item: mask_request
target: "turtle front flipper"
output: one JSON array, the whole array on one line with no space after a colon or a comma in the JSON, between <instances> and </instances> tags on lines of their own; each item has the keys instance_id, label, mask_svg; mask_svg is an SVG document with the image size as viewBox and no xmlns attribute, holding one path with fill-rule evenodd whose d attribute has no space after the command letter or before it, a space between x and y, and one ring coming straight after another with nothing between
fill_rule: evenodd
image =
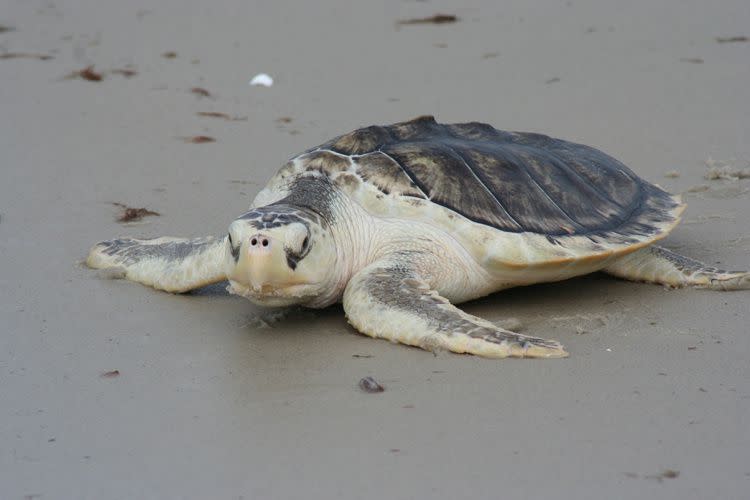
<instances>
[{"instance_id":1,"label":"turtle front flipper","mask_svg":"<svg viewBox=\"0 0 750 500\"><path fill-rule=\"evenodd\" d=\"M467 353L492 358L518 357L541 358L566 358L568 354L558 342L521 335L503 329L487 321L463 312L433 290L418 276L417 272L397 263L377 262L358 272L349 282L344 293L343 304L349 322L361 332L371 337L388 339L432 351L446 349L458 353Z\"/></svg>"},{"instance_id":2,"label":"turtle front flipper","mask_svg":"<svg viewBox=\"0 0 750 500\"><path fill-rule=\"evenodd\" d=\"M750 289L750 272L734 271L726 271L711 267L698 261L680 255L658 246L650 246L619 258L603 270L609 274L628 280L654 283L674 287L681 287L690 286L715 290L739 290Z\"/></svg>"},{"instance_id":3,"label":"turtle front flipper","mask_svg":"<svg viewBox=\"0 0 750 500\"><path fill-rule=\"evenodd\" d=\"M86 263L89 267L99 269L121 269L126 279L171 292L180 293L221 281L225 279L224 261L226 249L226 238L205 237L193 239L163 237L147 240L123 238L100 242L91 249Z\"/></svg>"}]
</instances>

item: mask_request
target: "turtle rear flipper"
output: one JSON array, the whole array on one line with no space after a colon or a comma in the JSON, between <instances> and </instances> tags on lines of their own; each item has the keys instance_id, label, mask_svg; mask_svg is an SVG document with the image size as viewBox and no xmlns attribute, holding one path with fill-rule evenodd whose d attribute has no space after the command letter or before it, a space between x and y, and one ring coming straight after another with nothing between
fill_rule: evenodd
<instances>
[{"instance_id":1,"label":"turtle rear flipper","mask_svg":"<svg viewBox=\"0 0 750 500\"><path fill-rule=\"evenodd\" d=\"M350 323L361 332L371 337L387 339L433 351L441 349L493 358L517 357L542 358L559 358L568 356L562 345L555 341L521 335L503 329L487 321L463 312L433 290L421 279L415 271L404 267L404 262L376 262L357 273L347 285L343 299L344 310Z\"/></svg>"},{"instance_id":2,"label":"turtle rear flipper","mask_svg":"<svg viewBox=\"0 0 750 500\"><path fill-rule=\"evenodd\" d=\"M606 267L604 271L615 276L629 280L655 283L673 287L682 287L689 286L725 291L750 289L750 272L736 271L726 271L711 267L698 261L680 255L658 246L651 246L619 258L613 263Z\"/></svg>"},{"instance_id":3,"label":"turtle rear flipper","mask_svg":"<svg viewBox=\"0 0 750 500\"><path fill-rule=\"evenodd\" d=\"M226 248L226 238L207 237L194 239L162 237L146 240L122 238L100 242L91 249L86 263L89 267L99 269L121 269L126 279L171 292L180 293L225 280L224 259Z\"/></svg>"}]
</instances>

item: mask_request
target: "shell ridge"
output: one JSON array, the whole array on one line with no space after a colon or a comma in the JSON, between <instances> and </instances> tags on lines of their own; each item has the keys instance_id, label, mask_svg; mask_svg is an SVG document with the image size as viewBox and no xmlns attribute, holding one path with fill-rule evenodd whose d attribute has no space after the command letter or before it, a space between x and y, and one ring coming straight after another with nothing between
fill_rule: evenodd
<instances>
[{"instance_id":1,"label":"shell ridge","mask_svg":"<svg viewBox=\"0 0 750 500\"><path fill-rule=\"evenodd\" d=\"M404 173L409 179L416 188L424 195L425 199L431 200L431 199L424 190L422 185L415 180L414 176L409 173L399 161L391 156L387 153L381 150L383 149L381 147L376 151L384 155L396 164Z\"/></svg>"},{"instance_id":2,"label":"shell ridge","mask_svg":"<svg viewBox=\"0 0 750 500\"><path fill-rule=\"evenodd\" d=\"M564 158L560 158L557 154L552 154L552 160L556 165L567 173L572 177L579 179L583 185L590 187L592 191L594 191L601 200L615 204L622 209L627 208L601 190L596 184L591 182L574 169L570 167ZM634 179L625 171L618 169L631 180ZM558 151L554 149L550 152L557 153Z\"/></svg>"},{"instance_id":3,"label":"shell ridge","mask_svg":"<svg viewBox=\"0 0 750 500\"><path fill-rule=\"evenodd\" d=\"M549 194L544 187L540 184L535 176L528 167L525 161L519 161L518 163L531 181L534 186L536 186L546 199L554 205L565 218L569 221L579 230L584 232L588 229L570 216Z\"/></svg>"},{"instance_id":4,"label":"shell ridge","mask_svg":"<svg viewBox=\"0 0 750 500\"><path fill-rule=\"evenodd\" d=\"M477 180L480 184L490 195L496 202L499 207L503 212L520 230L524 231L525 229L513 216L487 185L486 183L471 166L460 152L453 147L449 145L447 147L460 159L470 172Z\"/></svg>"}]
</instances>

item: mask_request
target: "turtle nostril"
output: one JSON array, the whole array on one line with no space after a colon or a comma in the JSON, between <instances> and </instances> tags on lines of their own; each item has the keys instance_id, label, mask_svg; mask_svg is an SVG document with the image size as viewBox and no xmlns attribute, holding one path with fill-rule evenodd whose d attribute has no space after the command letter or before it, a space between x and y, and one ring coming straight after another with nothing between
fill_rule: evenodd
<instances>
[{"instance_id":1,"label":"turtle nostril","mask_svg":"<svg viewBox=\"0 0 750 500\"><path fill-rule=\"evenodd\" d=\"M263 240L262 238L262 245L263 247L267 247L269 245L269 241L268 240L264 238Z\"/></svg>"},{"instance_id":2,"label":"turtle nostril","mask_svg":"<svg viewBox=\"0 0 750 500\"><path fill-rule=\"evenodd\" d=\"M258 244L258 240L256 238L252 238L250 243L251 243L252 246L256 246Z\"/></svg>"}]
</instances>

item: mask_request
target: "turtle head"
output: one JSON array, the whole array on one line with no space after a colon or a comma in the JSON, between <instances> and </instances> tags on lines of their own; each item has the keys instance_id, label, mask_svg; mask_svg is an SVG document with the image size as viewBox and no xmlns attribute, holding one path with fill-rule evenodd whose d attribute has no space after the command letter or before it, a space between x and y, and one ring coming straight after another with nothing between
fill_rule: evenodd
<instances>
[{"instance_id":1,"label":"turtle head","mask_svg":"<svg viewBox=\"0 0 750 500\"><path fill-rule=\"evenodd\" d=\"M244 296L259 305L272 306L284 306L309 303L326 294L330 287L336 256L336 252L331 235L322 219L311 211L283 205L271 205L251 211L232 222L228 231L226 257L226 272L232 293Z\"/></svg>"}]
</instances>

